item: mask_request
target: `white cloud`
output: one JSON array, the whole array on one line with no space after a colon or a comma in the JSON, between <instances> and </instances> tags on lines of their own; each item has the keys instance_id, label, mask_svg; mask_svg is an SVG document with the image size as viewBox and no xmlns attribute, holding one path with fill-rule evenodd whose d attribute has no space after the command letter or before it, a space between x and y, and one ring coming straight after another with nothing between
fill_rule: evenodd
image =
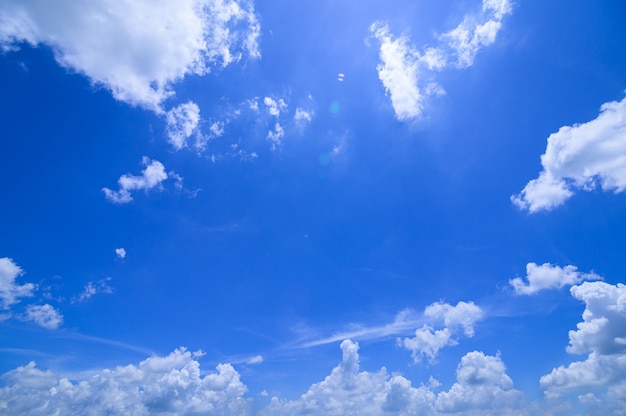
<instances>
[{"instance_id":1,"label":"white cloud","mask_svg":"<svg viewBox=\"0 0 626 416\"><path fill-rule=\"evenodd\" d=\"M511 13L511 7L508 0L483 0L481 15L468 15L464 19L456 28L442 35L440 39L448 43L448 46L455 52L456 58L456 65L461 68L465 68L471 66L477 54L483 47L488 46L495 42L496 36L502 25L501 21L504 16Z\"/></svg>"},{"instance_id":2,"label":"white cloud","mask_svg":"<svg viewBox=\"0 0 626 416\"><path fill-rule=\"evenodd\" d=\"M251 365L263 363L264 359L265 358L261 355L257 355L248 359L246 363Z\"/></svg>"},{"instance_id":3,"label":"white cloud","mask_svg":"<svg viewBox=\"0 0 626 416\"><path fill-rule=\"evenodd\" d=\"M109 89L116 99L160 112L162 101L174 94L172 85L189 74L204 75L212 67L224 67L241 59L244 51L251 57L260 57L257 40L261 30L251 3L234 0L183 0L174 2L163 0L108 1L100 0L86 2L69 0L60 0L53 3L15 0L6 0L0 6L0 46L6 50L17 48L20 42L27 42L33 45L44 44L52 47L58 64L87 76L93 83Z\"/></svg>"},{"instance_id":4,"label":"white cloud","mask_svg":"<svg viewBox=\"0 0 626 416\"><path fill-rule=\"evenodd\" d=\"M12 305L20 302L19 298L32 297L36 286L31 283L27 283L20 285L15 282L16 278L24 274L24 271L9 258L5 257L0 259L0 308L6 310Z\"/></svg>"},{"instance_id":5,"label":"white cloud","mask_svg":"<svg viewBox=\"0 0 626 416\"><path fill-rule=\"evenodd\" d=\"M28 305L25 310L24 320L33 321L38 325L48 329L57 329L63 321L63 315L48 303L43 305Z\"/></svg>"},{"instance_id":6,"label":"white cloud","mask_svg":"<svg viewBox=\"0 0 626 416\"><path fill-rule=\"evenodd\" d=\"M112 278L108 277L107 278L100 280L96 282L88 282L85 286L83 291L77 298L72 300L75 302L81 303L86 301L92 297L97 294L109 294L113 293L113 288L108 284Z\"/></svg>"},{"instance_id":7,"label":"white cloud","mask_svg":"<svg viewBox=\"0 0 626 416\"><path fill-rule=\"evenodd\" d=\"M403 121L418 117L422 113L424 96L420 88L419 53L409 45L408 37L404 36L394 39L391 34L388 26L377 23L370 26L370 32L380 43L380 58L381 62L377 67L379 77L391 99L397 119Z\"/></svg>"},{"instance_id":8,"label":"white cloud","mask_svg":"<svg viewBox=\"0 0 626 416\"><path fill-rule=\"evenodd\" d=\"M189 101L174 108L167 112L165 116L167 125L166 129L170 144L178 151L187 145L187 139L197 130L200 119L200 110L197 104L191 101Z\"/></svg>"},{"instance_id":9,"label":"white cloud","mask_svg":"<svg viewBox=\"0 0 626 416\"><path fill-rule=\"evenodd\" d=\"M517 295L531 295L546 289L559 289L565 286L572 286L578 284L584 280L601 280L601 277L593 273L588 274L577 271L577 267L570 265L562 268L558 266L547 263L540 265L532 262L527 264L526 269L527 274L525 283L519 276L508 281L514 288Z\"/></svg>"},{"instance_id":10,"label":"white cloud","mask_svg":"<svg viewBox=\"0 0 626 416\"><path fill-rule=\"evenodd\" d=\"M302 127L303 127L310 123L312 120L314 113L313 111L302 109L304 108L296 108L296 111L294 116L294 120L297 126Z\"/></svg>"},{"instance_id":11,"label":"white cloud","mask_svg":"<svg viewBox=\"0 0 626 416\"><path fill-rule=\"evenodd\" d=\"M389 375L384 367L377 372L360 371L358 343L345 339L341 344L343 355L342 362L322 381L314 384L298 400L286 401L273 397L270 405L260 413L264 415L303 415L307 414L326 415L434 415L454 413L468 415L523 415L522 394L513 388L512 381L505 371L505 367L499 357L487 356L477 351L466 354L462 359L457 370L457 381L450 390L436 394L435 390L441 384L431 377L428 383L414 388L411 381L398 374Z\"/></svg>"},{"instance_id":12,"label":"white cloud","mask_svg":"<svg viewBox=\"0 0 626 416\"><path fill-rule=\"evenodd\" d=\"M514 388L512 380L505 372L506 368L499 356L488 356L481 352L475 351L466 354L462 359L457 369L457 381L449 391L440 393L437 398L436 405L437 410L443 413L454 413L466 415L516 415L527 414L523 409L524 404L522 393Z\"/></svg>"},{"instance_id":13,"label":"white cloud","mask_svg":"<svg viewBox=\"0 0 626 416\"><path fill-rule=\"evenodd\" d=\"M245 387L238 374L230 364L219 364L216 372L201 376L200 363L196 360L200 354L191 353L181 347L165 357L152 356L136 365L130 365L100 372L84 379L76 380L58 376L52 372L39 370L34 362L5 374L3 386L0 390L0 409L7 409L13 414L43 415L64 414L96 415L101 414L131 414L140 416L155 415L239 415L246 414Z\"/></svg>"},{"instance_id":14,"label":"white cloud","mask_svg":"<svg viewBox=\"0 0 626 416\"><path fill-rule=\"evenodd\" d=\"M445 93L442 87L432 80L434 71L440 71L453 65L458 68L465 68L471 66L477 53L484 47L493 43L500 28L503 16L512 12L509 0L483 0L482 13L466 15L463 21L454 29L439 36L439 44L435 47L424 47L422 53L412 46L407 35L394 38L388 26L378 21L370 26L370 34L380 42L380 63L377 67L379 78L390 97L397 120L406 121L418 118L422 114L426 98L430 95L441 95Z\"/></svg>"},{"instance_id":15,"label":"white cloud","mask_svg":"<svg viewBox=\"0 0 626 416\"><path fill-rule=\"evenodd\" d=\"M585 282L569 289L573 297L584 302L586 306L582 316L583 321L577 324L577 330L569 331L569 344L566 351L573 354L588 354L586 359L553 369L551 373L541 377L540 384L546 391L547 397L557 398L564 394L575 392L588 393L591 389L597 394L606 388L603 400L608 408L614 405L623 409L626 407L623 394L626 390L626 286L620 283L613 285L603 282Z\"/></svg>"},{"instance_id":16,"label":"white cloud","mask_svg":"<svg viewBox=\"0 0 626 416\"><path fill-rule=\"evenodd\" d=\"M267 138L272 144L271 147L272 150L276 150L276 148L280 146L282 137L284 137L285 132L283 128L280 124L279 122L276 122L273 130L268 131Z\"/></svg>"},{"instance_id":17,"label":"white cloud","mask_svg":"<svg viewBox=\"0 0 626 416\"><path fill-rule=\"evenodd\" d=\"M138 190L148 190L160 187L162 182L168 178L164 165L160 162L156 160L152 161L148 158L144 156L142 163L145 167L140 176L137 176L129 174L123 175L119 178L118 182L120 189L117 191L113 191L107 188L102 189L107 199L114 203L122 204L127 203L133 200L131 191Z\"/></svg>"},{"instance_id":18,"label":"white cloud","mask_svg":"<svg viewBox=\"0 0 626 416\"><path fill-rule=\"evenodd\" d=\"M543 210L550 210L561 205L574 194L575 190L591 191L599 185L605 191L624 192L626 188L626 109L626 97L620 101L609 102L602 105L599 117L586 123L561 127L558 132L552 134L548 137L546 151L541 157L542 170L537 178L530 181L520 193L511 197L512 202L521 209L525 209L532 213Z\"/></svg>"},{"instance_id":19,"label":"white cloud","mask_svg":"<svg viewBox=\"0 0 626 416\"><path fill-rule=\"evenodd\" d=\"M117 248L116 247L115 252L118 258L123 259L126 257L126 250L123 248Z\"/></svg>"},{"instance_id":20,"label":"white cloud","mask_svg":"<svg viewBox=\"0 0 626 416\"><path fill-rule=\"evenodd\" d=\"M275 100L270 97L264 97L264 103L266 107L269 114L276 117L279 117L281 112L287 108L286 102L282 99Z\"/></svg>"},{"instance_id":21,"label":"white cloud","mask_svg":"<svg viewBox=\"0 0 626 416\"><path fill-rule=\"evenodd\" d=\"M414 337L410 338L398 339L398 344L411 351L414 361L418 362L424 357L428 359L431 363L434 363L439 352L443 347L457 345L458 341L453 336L462 331L465 336L469 337L473 337L475 323L481 319L484 314L481 308L476 305L472 302L460 302L455 306L440 302L427 306L424 312L424 317L430 321L416 330ZM442 322L444 326L442 329L434 329L433 324Z\"/></svg>"}]
</instances>

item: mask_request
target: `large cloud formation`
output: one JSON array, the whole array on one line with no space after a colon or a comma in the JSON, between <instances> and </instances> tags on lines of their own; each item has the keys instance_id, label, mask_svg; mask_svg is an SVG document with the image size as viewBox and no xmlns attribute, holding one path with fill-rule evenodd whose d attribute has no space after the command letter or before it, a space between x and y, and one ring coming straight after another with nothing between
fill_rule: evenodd
<instances>
[{"instance_id":1,"label":"large cloud formation","mask_svg":"<svg viewBox=\"0 0 626 416\"><path fill-rule=\"evenodd\" d=\"M243 397L247 389L232 366L228 364L217 365L216 372L202 376L198 359L201 353L193 353L181 348L164 357L153 356L139 363L104 371L78 381L71 380L37 368L33 361L4 375L5 387L0 389L0 409L16 415L100 415L104 414L133 415L241 415L246 413L246 401Z\"/></svg>"},{"instance_id":2,"label":"large cloud formation","mask_svg":"<svg viewBox=\"0 0 626 416\"><path fill-rule=\"evenodd\" d=\"M577 329L569 332L569 344L566 351L573 354L588 354L586 359L553 369L551 373L541 377L540 383L549 398L557 398L570 393L585 393L579 397L580 403L601 402L606 415L611 408L626 409L626 286L620 283L613 285L603 282L585 282L580 285L573 286L570 290L573 297L585 303L586 307L582 315L583 321L577 324ZM602 398L597 398L595 394L602 394Z\"/></svg>"},{"instance_id":3,"label":"large cloud formation","mask_svg":"<svg viewBox=\"0 0 626 416\"><path fill-rule=\"evenodd\" d=\"M448 414L509 415L526 414L522 411L523 401L522 393L514 389L512 381L505 371L505 367L500 358L496 356L488 356L479 351L470 352L463 357L457 369L457 380L450 389L436 394L435 389L439 386L439 382L431 377L429 384L413 387L408 379L398 374L389 375L384 367L377 372L360 371L359 362L358 343L345 339L341 344L343 355L342 362L322 381L313 385L297 400L287 402L273 396L270 406L261 413L266 416L275 415L303 415L307 414L326 415L428 415Z\"/></svg>"},{"instance_id":4,"label":"large cloud formation","mask_svg":"<svg viewBox=\"0 0 626 416\"><path fill-rule=\"evenodd\" d=\"M58 64L86 76L95 84L109 89L116 99L160 112L163 101L174 94L172 85L189 74L203 75L210 71L211 67L224 67L241 59L244 52L253 57L259 56L258 41L260 27L251 4L237 0L180 0L175 2L164 0L111 1L107 0L84 1L60 0L53 2L33 0L5 0L0 5L0 47L6 50L16 49L23 42L34 46L42 44L52 47Z\"/></svg>"},{"instance_id":5,"label":"large cloud formation","mask_svg":"<svg viewBox=\"0 0 626 416\"><path fill-rule=\"evenodd\" d=\"M624 192L626 187L626 97L620 101L608 102L602 105L599 116L595 119L586 123L561 127L558 132L552 134L548 137L546 151L541 157L542 170L537 178L529 181L520 193L511 197L512 202L518 207L532 213L544 210L551 210L561 205L573 195L575 190L591 191L599 186L603 191Z\"/></svg>"},{"instance_id":6,"label":"large cloud formation","mask_svg":"<svg viewBox=\"0 0 626 416\"><path fill-rule=\"evenodd\" d=\"M511 6L509 0L483 0L481 13L467 14L461 23L454 29L439 36L439 43L434 47L424 47L422 53L412 46L409 37L405 35L394 37L386 23L376 22L370 26L370 35L380 42L380 63L377 67L378 76L390 98L397 119L401 121L409 121L421 116L427 98L432 95L441 95L445 90L434 81L434 72L449 68L466 68L472 65L476 56L481 49L494 43L497 35L501 28L503 16L511 13Z\"/></svg>"}]
</instances>

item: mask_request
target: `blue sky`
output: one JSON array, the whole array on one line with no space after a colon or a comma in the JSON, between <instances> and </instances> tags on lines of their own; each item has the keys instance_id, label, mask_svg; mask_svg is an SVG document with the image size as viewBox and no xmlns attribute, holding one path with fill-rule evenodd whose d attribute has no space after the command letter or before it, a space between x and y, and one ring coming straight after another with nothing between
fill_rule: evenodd
<instances>
[{"instance_id":1,"label":"blue sky","mask_svg":"<svg viewBox=\"0 0 626 416\"><path fill-rule=\"evenodd\" d=\"M626 8L621 2L470 0L411 2L194 0L55 2L9 0L0 4L0 178L0 374L0 409L9 414L90 414L429 415L622 414L626 409L626 272L626 196Z\"/></svg>"}]
</instances>

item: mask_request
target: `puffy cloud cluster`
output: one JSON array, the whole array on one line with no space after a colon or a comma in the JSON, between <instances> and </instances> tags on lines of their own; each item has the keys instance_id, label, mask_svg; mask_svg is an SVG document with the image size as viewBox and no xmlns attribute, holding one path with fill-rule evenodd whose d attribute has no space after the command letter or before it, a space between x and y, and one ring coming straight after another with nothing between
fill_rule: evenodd
<instances>
[{"instance_id":1,"label":"puffy cloud cluster","mask_svg":"<svg viewBox=\"0 0 626 416\"><path fill-rule=\"evenodd\" d=\"M166 130L170 144L177 150L179 150L186 146L188 138L195 132L197 132L200 119L200 110L197 104L190 101L174 108L167 112L165 116L167 125Z\"/></svg>"},{"instance_id":2,"label":"puffy cloud cluster","mask_svg":"<svg viewBox=\"0 0 626 416\"><path fill-rule=\"evenodd\" d=\"M393 37L387 24L376 22L370 26L370 34L380 42L380 63L377 67L379 78L390 98L397 119L401 121L416 119L422 114L426 98L432 95L444 95L444 90L433 79L433 73L450 67L463 68L471 66L476 56L481 49L495 42L497 34L501 28L503 16L511 13L511 6L509 0L483 0L481 13L466 15L463 21L454 29L439 36L439 44L435 47L425 47L421 53L412 46L407 36Z\"/></svg>"},{"instance_id":3,"label":"puffy cloud cluster","mask_svg":"<svg viewBox=\"0 0 626 416\"><path fill-rule=\"evenodd\" d=\"M142 190L147 191L155 188L160 189L162 182L168 178L164 165L160 162L155 160L151 161L148 157L143 157L142 164L146 167L139 176L128 174L123 175L118 179L119 191L113 191L106 187L102 189L107 199L113 203L122 204L127 203L133 200L131 191L138 190Z\"/></svg>"},{"instance_id":4,"label":"puffy cloud cluster","mask_svg":"<svg viewBox=\"0 0 626 416\"><path fill-rule=\"evenodd\" d=\"M360 371L358 349L358 343L346 340L341 343L343 355L342 362L322 381L313 385L298 400L286 401L273 397L270 405L261 414L266 416L277 415L302 415L306 414L329 415L429 415L452 414L501 415L523 414L521 393L513 388L513 383L506 373L504 365L499 357L488 356L476 351L466 354L457 368L457 381L449 391L435 392L440 384L432 378L427 385L413 387L409 380L398 374L389 375L384 367L377 372Z\"/></svg>"},{"instance_id":5,"label":"puffy cloud cluster","mask_svg":"<svg viewBox=\"0 0 626 416\"><path fill-rule=\"evenodd\" d=\"M519 277L509 280L517 295L532 295L542 290L551 289L559 289L565 286L572 286L580 283L584 280L601 280L601 277L593 273L584 273L577 271L577 267L570 265L563 267L546 263L539 265L532 262L527 264L526 269L527 272L526 281Z\"/></svg>"},{"instance_id":6,"label":"puffy cloud cluster","mask_svg":"<svg viewBox=\"0 0 626 416\"><path fill-rule=\"evenodd\" d=\"M569 344L566 350L573 354L588 354L586 359L553 369L551 373L541 377L540 384L546 391L547 397L556 398L569 393L586 393L580 396L581 403L600 401L604 403L603 409L616 408L626 410L626 286L620 283L613 285L603 282L585 282L570 289L573 297L584 302L586 306L582 316L583 321L577 324L577 330L569 331ZM604 396L600 399L595 396L599 392L604 392Z\"/></svg>"},{"instance_id":7,"label":"puffy cloud cluster","mask_svg":"<svg viewBox=\"0 0 626 416\"><path fill-rule=\"evenodd\" d=\"M626 121L626 97L620 101L609 102L602 105L599 116L595 119L586 123L561 127L558 132L552 134L548 137L546 151L541 157L542 170L537 178L529 181L520 193L511 197L512 202L518 207L532 213L544 210L551 210L561 205L574 194L575 190L591 191L599 186L602 190L620 193L626 190Z\"/></svg>"},{"instance_id":8,"label":"puffy cloud cluster","mask_svg":"<svg viewBox=\"0 0 626 416\"><path fill-rule=\"evenodd\" d=\"M6 320L13 316L12 306L20 302L20 298L26 298L33 297L37 286L32 283L26 283L22 285L17 284L15 280L25 272L10 258L0 258L0 308L3 312L0 315L0 320ZM24 313L17 316L22 320L35 322L38 325L48 329L56 329L63 322L63 318L62 314L49 304L39 305L30 304L25 307Z\"/></svg>"},{"instance_id":9,"label":"puffy cloud cluster","mask_svg":"<svg viewBox=\"0 0 626 416\"><path fill-rule=\"evenodd\" d=\"M427 306L424 312L424 317L431 322L417 329L414 337L410 338L399 339L398 344L411 351L414 362L418 362L424 357L428 359L431 363L435 362L437 356L440 350L444 347L457 345L458 341L453 337L461 332L468 337L474 337L474 324L483 317L483 310L472 302L461 302L454 306L441 302ZM443 328L439 329L434 329L433 324L443 324Z\"/></svg>"},{"instance_id":10,"label":"puffy cloud cluster","mask_svg":"<svg viewBox=\"0 0 626 416\"><path fill-rule=\"evenodd\" d=\"M130 414L137 415L241 415L246 413L246 401L243 396L247 390L235 369L230 364L219 364L213 374L201 375L200 364L197 359L201 353L192 353L181 347L165 357L152 356L136 365L130 365L100 372L80 380L71 380L37 368L33 361L4 375L4 387L0 388L0 409L8 414L49 415L57 414L68 415Z\"/></svg>"},{"instance_id":11,"label":"puffy cloud cluster","mask_svg":"<svg viewBox=\"0 0 626 416\"><path fill-rule=\"evenodd\" d=\"M85 2L62 0L53 2L6 0L0 6L0 47L6 50L14 49L24 42L34 45L44 44L52 47L58 64L87 76L94 84L106 87L116 99L160 112L163 101L174 94L172 85L189 74L202 75L210 71L211 67L223 67L240 60L245 52L252 57L259 57L258 41L260 27L251 4L237 0L184 0L173 2L165 0L107 1L101 0Z\"/></svg>"}]
</instances>

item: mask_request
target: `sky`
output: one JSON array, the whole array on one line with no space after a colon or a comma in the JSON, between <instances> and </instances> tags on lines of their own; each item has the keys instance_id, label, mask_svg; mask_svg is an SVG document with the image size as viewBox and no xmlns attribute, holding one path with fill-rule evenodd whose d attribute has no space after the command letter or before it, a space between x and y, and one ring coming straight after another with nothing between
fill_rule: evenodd
<instances>
[{"instance_id":1,"label":"sky","mask_svg":"<svg viewBox=\"0 0 626 416\"><path fill-rule=\"evenodd\" d=\"M99 0L77 1L5 0L0 5L0 407L8 415L571 415L626 415L626 43L626 7L623 2L492 0L405 1Z\"/></svg>"}]
</instances>

